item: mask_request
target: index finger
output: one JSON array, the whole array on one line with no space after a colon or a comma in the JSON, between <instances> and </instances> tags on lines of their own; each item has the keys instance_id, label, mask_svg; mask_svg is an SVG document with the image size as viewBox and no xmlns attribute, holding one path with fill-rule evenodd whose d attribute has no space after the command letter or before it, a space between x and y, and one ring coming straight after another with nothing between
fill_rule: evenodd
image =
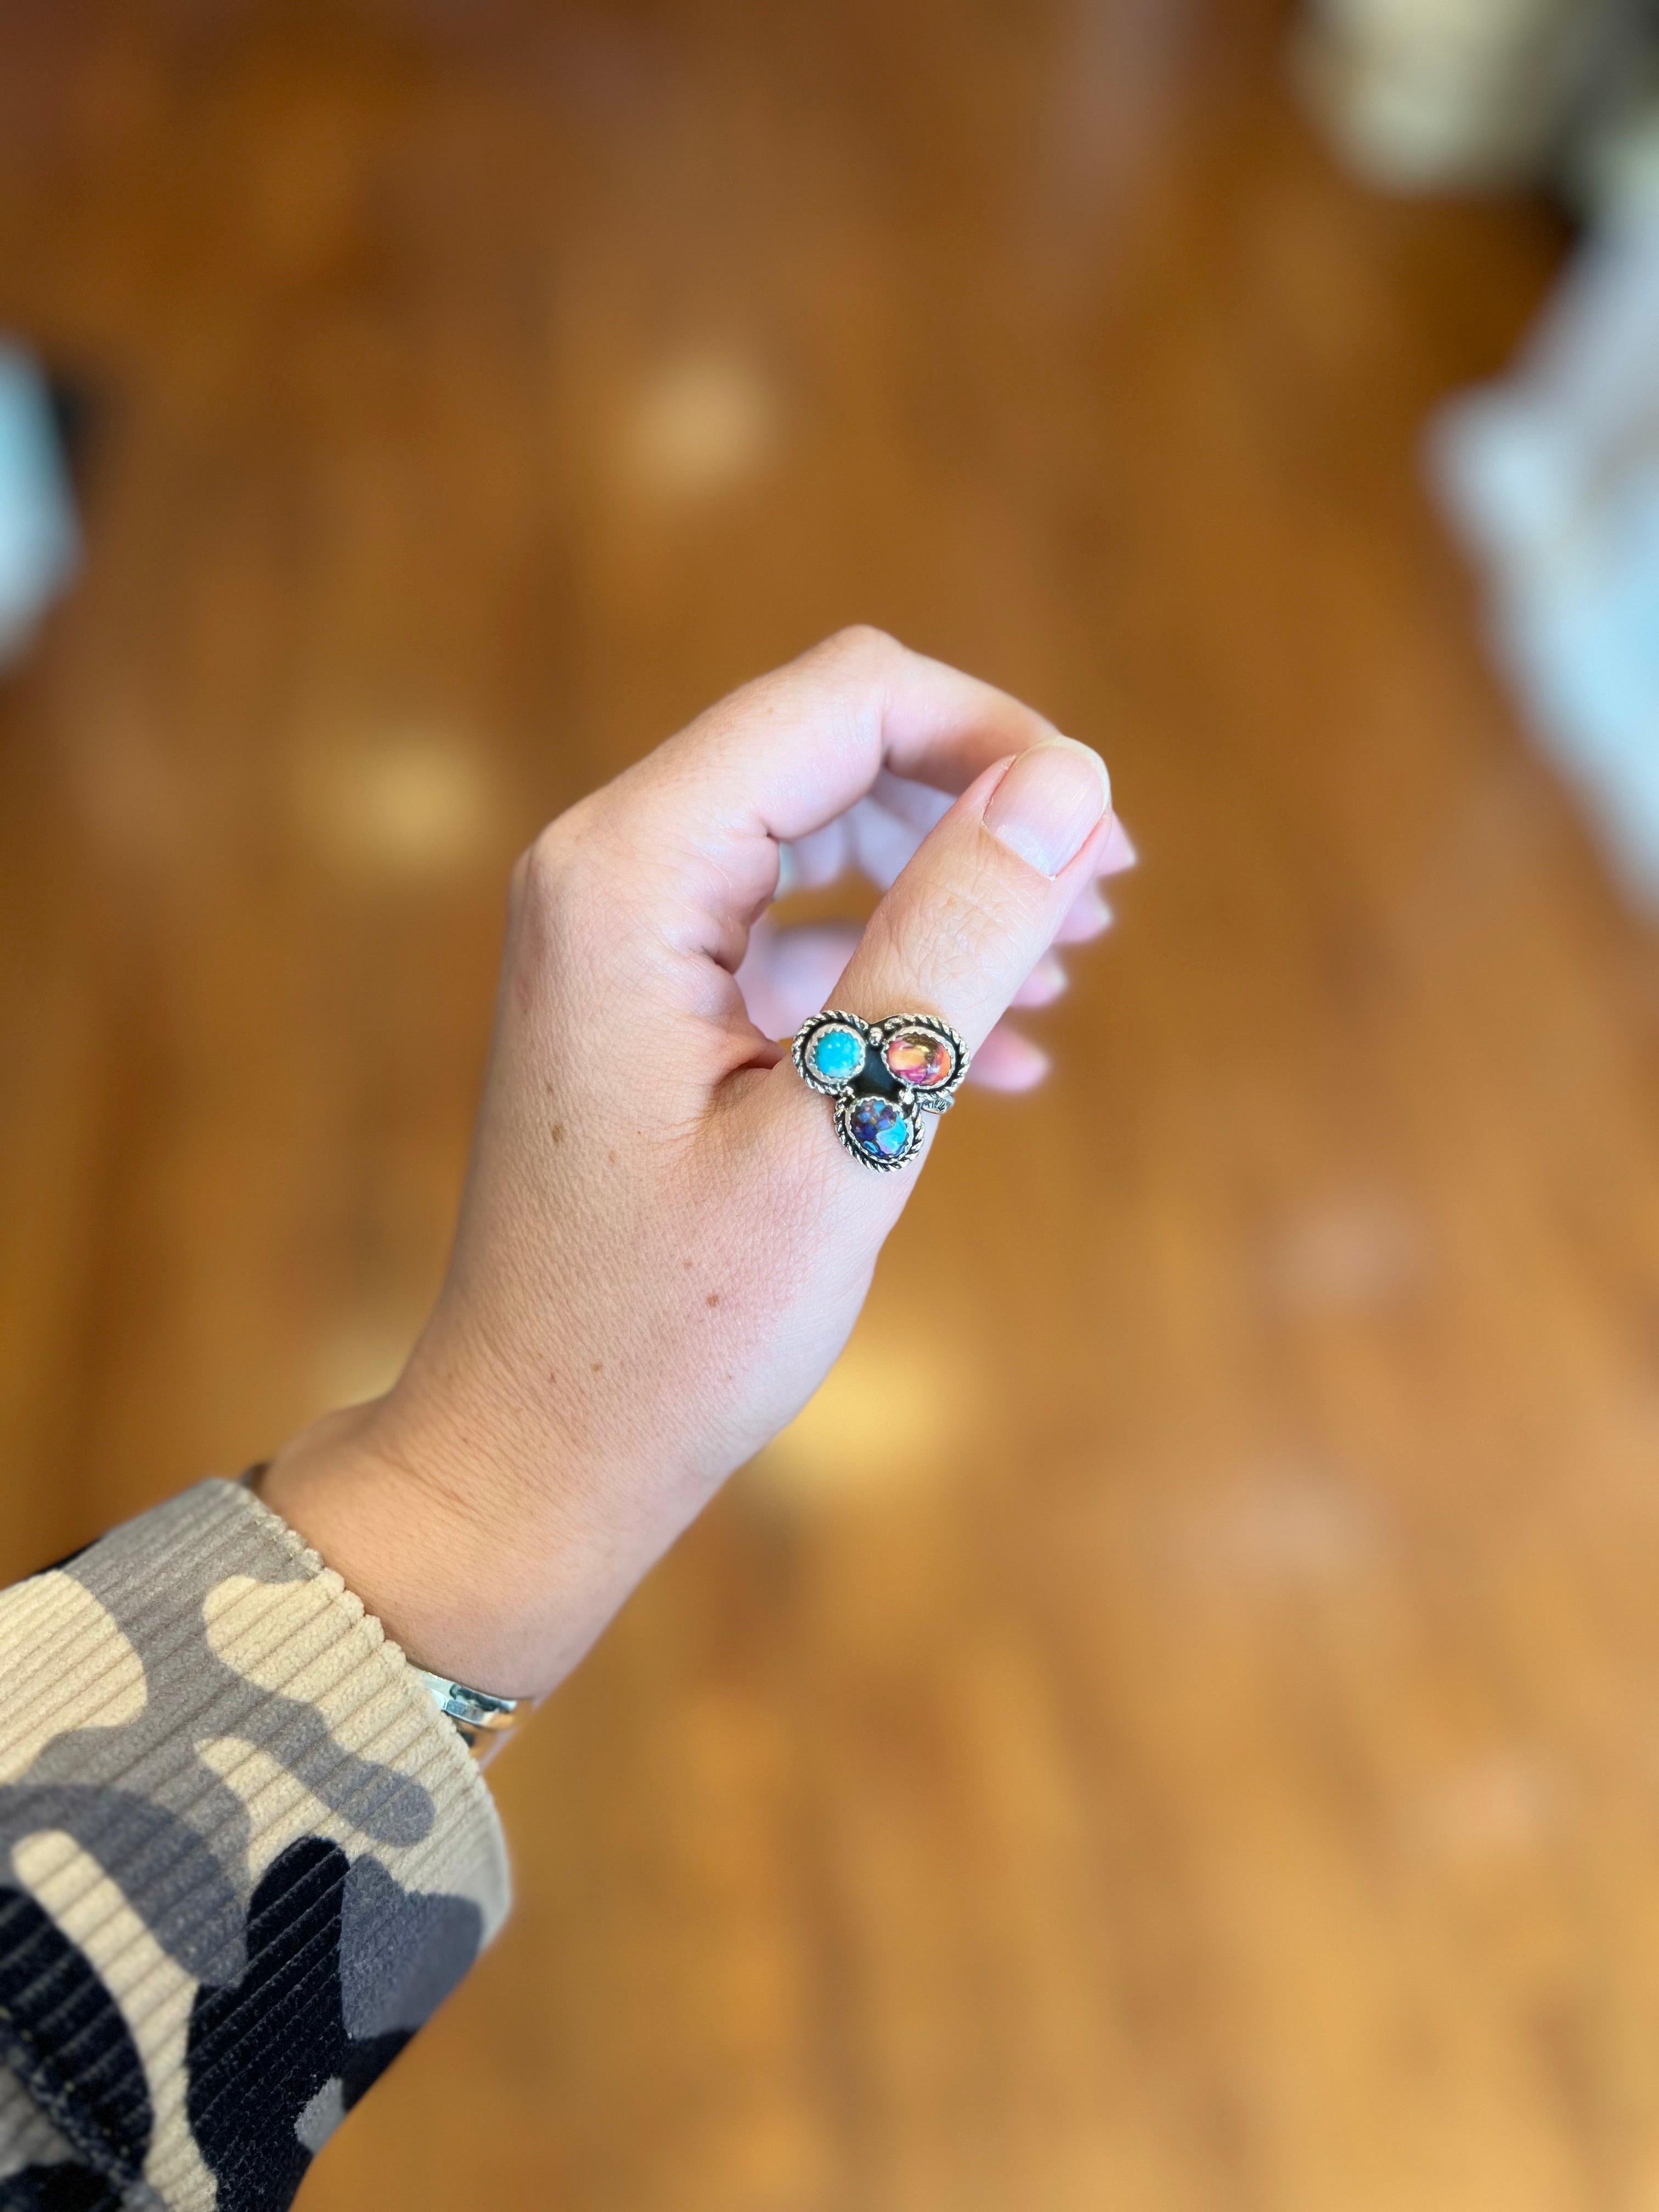
<instances>
[{"instance_id":1,"label":"index finger","mask_svg":"<svg viewBox=\"0 0 1659 2212\"><path fill-rule=\"evenodd\" d=\"M714 920L722 949L733 921L746 922L775 893L779 843L804 837L836 818L874 786L882 770L957 793L991 764L1059 733L1044 716L994 687L905 647L878 630L846 630L720 701L611 786L612 802L627 805L629 835L656 856L656 889L665 905Z\"/></svg>"}]
</instances>

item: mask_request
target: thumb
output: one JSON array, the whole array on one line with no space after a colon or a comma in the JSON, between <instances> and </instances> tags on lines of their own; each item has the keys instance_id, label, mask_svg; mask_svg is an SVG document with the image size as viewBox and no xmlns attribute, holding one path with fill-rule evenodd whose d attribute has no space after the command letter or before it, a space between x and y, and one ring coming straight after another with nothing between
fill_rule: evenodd
<instances>
[{"instance_id":1,"label":"thumb","mask_svg":"<svg viewBox=\"0 0 1659 2212\"><path fill-rule=\"evenodd\" d=\"M1056 736L989 769L966 791L932 830L878 904L832 997L836 1008L874 1023L896 1014L927 1013L957 1030L971 1054L989 1033L1043 953L1089 874L1111 820L1109 773L1097 753L1074 740ZM823 1108L786 1060L769 1080L795 1094L788 1109L807 1123L822 1123Z\"/></svg>"}]
</instances>

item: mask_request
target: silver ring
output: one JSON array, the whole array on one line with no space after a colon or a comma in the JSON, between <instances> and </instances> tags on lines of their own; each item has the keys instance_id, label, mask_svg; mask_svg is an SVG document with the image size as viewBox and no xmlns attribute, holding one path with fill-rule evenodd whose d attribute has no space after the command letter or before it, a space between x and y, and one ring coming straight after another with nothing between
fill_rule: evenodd
<instances>
[{"instance_id":1,"label":"silver ring","mask_svg":"<svg viewBox=\"0 0 1659 2212\"><path fill-rule=\"evenodd\" d=\"M475 1760L485 1764L532 1707L529 1699L502 1697L473 1689L409 1662L412 1672L440 1711L453 1723Z\"/></svg>"},{"instance_id":2,"label":"silver ring","mask_svg":"<svg viewBox=\"0 0 1659 2212\"><path fill-rule=\"evenodd\" d=\"M792 1054L796 1070L808 1086L833 1100L836 1134L849 1154L867 1168L887 1173L902 1167L920 1146L922 1114L941 1114L949 1109L968 1067L969 1055L962 1038L950 1025L927 1014L902 1014L872 1024L836 1009L809 1016L793 1039Z\"/></svg>"}]
</instances>

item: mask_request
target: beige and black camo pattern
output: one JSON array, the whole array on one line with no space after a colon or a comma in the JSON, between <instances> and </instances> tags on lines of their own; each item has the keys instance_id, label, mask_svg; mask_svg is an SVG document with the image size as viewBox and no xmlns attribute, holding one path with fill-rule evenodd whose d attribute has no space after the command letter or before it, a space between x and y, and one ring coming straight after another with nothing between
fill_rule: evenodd
<instances>
[{"instance_id":1,"label":"beige and black camo pattern","mask_svg":"<svg viewBox=\"0 0 1659 2212\"><path fill-rule=\"evenodd\" d=\"M0 1596L0 2208L142 2206L269 2212L289 2202L309 2158L339 2118L461 1976L505 1917L508 1886L500 1826L477 1769L375 1621L286 1527L240 1485L206 1482Z\"/></svg>"}]
</instances>

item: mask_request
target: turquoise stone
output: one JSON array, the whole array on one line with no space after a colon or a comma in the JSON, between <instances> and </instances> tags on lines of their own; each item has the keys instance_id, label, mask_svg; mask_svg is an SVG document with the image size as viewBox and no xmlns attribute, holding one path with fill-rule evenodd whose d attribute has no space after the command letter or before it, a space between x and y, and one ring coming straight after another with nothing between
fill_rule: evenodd
<instances>
[{"instance_id":1,"label":"turquoise stone","mask_svg":"<svg viewBox=\"0 0 1659 2212\"><path fill-rule=\"evenodd\" d=\"M841 1026L830 1026L819 1030L810 1042L808 1054L813 1073L824 1082L837 1085L844 1084L860 1073L866 1062L866 1045L857 1033Z\"/></svg>"},{"instance_id":2,"label":"turquoise stone","mask_svg":"<svg viewBox=\"0 0 1659 2212\"><path fill-rule=\"evenodd\" d=\"M848 1132L859 1149L875 1159L895 1159L904 1154L910 1139L910 1127L902 1109L886 1099L874 1097L858 1099L848 1117Z\"/></svg>"}]
</instances>

